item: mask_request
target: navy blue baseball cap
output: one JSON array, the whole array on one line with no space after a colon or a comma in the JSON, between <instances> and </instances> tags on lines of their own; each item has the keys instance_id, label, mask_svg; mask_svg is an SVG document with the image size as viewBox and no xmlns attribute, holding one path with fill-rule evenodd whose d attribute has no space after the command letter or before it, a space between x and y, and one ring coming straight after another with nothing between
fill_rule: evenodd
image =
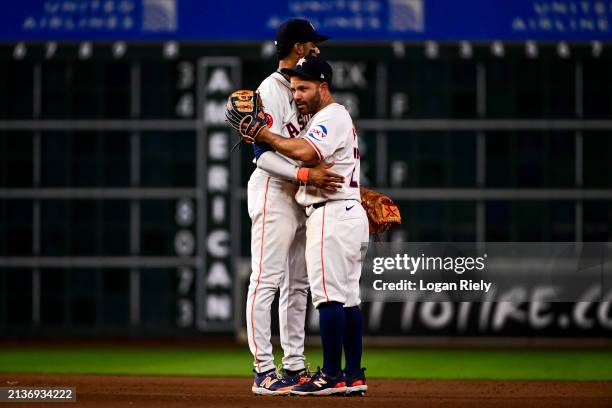
<instances>
[{"instance_id":1,"label":"navy blue baseball cap","mask_svg":"<svg viewBox=\"0 0 612 408\"><path fill-rule=\"evenodd\" d=\"M324 41L330 38L329 36L318 33L310 22L304 19L290 19L279 26L276 33L275 44L278 50L286 50L291 48L295 43L303 43L311 41L317 43Z\"/></svg>"},{"instance_id":2,"label":"navy blue baseball cap","mask_svg":"<svg viewBox=\"0 0 612 408\"><path fill-rule=\"evenodd\" d=\"M331 88L332 82L332 68L326 61L321 58L311 54L300 59L293 69L287 68L281 69L281 72L289 76L296 76L301 78L323 82L327 82Z\"/></svg>"}]
</instances>

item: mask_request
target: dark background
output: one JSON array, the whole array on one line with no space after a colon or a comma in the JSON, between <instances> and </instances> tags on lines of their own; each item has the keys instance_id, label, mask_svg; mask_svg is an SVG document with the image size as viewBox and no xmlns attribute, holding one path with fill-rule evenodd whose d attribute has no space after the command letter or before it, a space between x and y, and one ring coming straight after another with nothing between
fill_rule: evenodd
<instances>
[{"instance_id":1,"label":"dark background","mask_svg":"<svg viewBox=\"0 0 612 408\"><path fill-rule=\"evenodd\" d=\"M249 266L249 220L246 211L246 184L252 168L249 148L231 154L232 167L228 206L235 210L225 217L232 230L230 287L216 289L203 283L211 260L202 257L206 239L197 225L209 223L209 213L184 228L176 224L176 205L180 199L205 200L199 177L198 137L207 140L206 121L200 108L206 99L200 85L203 77L202 58L239 56L239 87L254 88L276 67L276 60L260 45L182 43L175 57L164 56L165 43L129 44L125 56L114 57L111 43L94 43L90 58L79 56L80 43L61 43L53 58L45 58L45 44L28 44L26 56L15 58L15 44L0 44L0 336L37 335L201 336L211 332L238 333L242 328L242 298ZM537 57L527 56L524 43L506 44L503 57L492 54L490 43L474 43L471 57L461 56L457 43L441 43L436 58L427 57L423 43L406 43L400 53L389 43L330 43L321 47L324 57L335 64L336 96L350 107L359 130L364 184L392 195L400 206L405 223L384 239L414 241L611 241L612 221L612 57L609 49L594 55L591 43L569 43L570 56L560 57L557 43L541 43ZM610 310L597 316L599 304L593 303L590 328L573 318L569 326L532 327L528 318L512 320L500 330L472 328L462 331L451 323L441 328L429 327L417 313L411 329L400 328L401 304L385 305L386 312L365 328L372 335L431 335L610 336ZM231 299L229 317L210 316L210 295L228 295ZM174 241L179 230L189 230L195 238L196 249L186 254L177 253ZM551 309L572 317L575 304L556 304ZM372 316L372 305L365 305L366 316Z\"/></svg>"}]
</instances>

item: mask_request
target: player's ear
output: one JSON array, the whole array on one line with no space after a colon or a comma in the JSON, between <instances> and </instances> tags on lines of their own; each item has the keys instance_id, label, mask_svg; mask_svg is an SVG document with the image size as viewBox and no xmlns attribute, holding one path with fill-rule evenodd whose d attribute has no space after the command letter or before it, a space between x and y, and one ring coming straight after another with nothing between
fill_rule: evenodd
<instances>
[{"instance_id":1,"label":"player's ear","mask_svg":"<svg viewBox=\"0 0 612 408\"><path fill-rule=\"evenodd\" d=\"M300 43L295 43L293 47L293 48L295 52L300 58L304 57L304 44Z\"/></svg>"},{"instance_id":2,"label":"player's ear","mask_svg":"<svg viewBox=\"0 0 612 408\"><path fill-rule=\"evenodd\" d=\"M325 92L330 93L330 91L329 84L326 82L320 82L319 87L320 91L324 91Z\"/></svg>"}]
</instances>

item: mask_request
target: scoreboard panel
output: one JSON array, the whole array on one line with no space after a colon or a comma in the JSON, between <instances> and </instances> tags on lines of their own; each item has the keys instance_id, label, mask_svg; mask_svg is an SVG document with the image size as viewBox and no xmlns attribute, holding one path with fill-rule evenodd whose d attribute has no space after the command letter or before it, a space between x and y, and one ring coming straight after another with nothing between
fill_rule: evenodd
<instances>
[{"instance_id":1,"label":"scoreboard panel","mask_svg":"<svg viewBox=\"0 0 612 408\"><path fill-rule=\"evenodd\" d=\"M7 335L26 334L191 335L242 330L244 271L248 269L250 224L246 210L246 184L253 167L250 147L229 153L236 139L224 123L223 108L226 96L235 88L254 88L277 67L270 43L186 44L172 43L126 44L102 43L60 43L50 56L48 43L0 45L0 329ZM612 228L612 168L608 159L612 154L612 88L608 87L612 65L609 53L593 54L590 43L570 44L570 55L559 54L557 44L543 44L534 58L522 43L507 44L502 53L491 45L396 43L372 44L339 43L322 49L334 68L334 94L350 111L359 130L363 184L389 193L397 202L407 222L384 238L399 241L609 241Z\"/></svg>"}]
</instances>

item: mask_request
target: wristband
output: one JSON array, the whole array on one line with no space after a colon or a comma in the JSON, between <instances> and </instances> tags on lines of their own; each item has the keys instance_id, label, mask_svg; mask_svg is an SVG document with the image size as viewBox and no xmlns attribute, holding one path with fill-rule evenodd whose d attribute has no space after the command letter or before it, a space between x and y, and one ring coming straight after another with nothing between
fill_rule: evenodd
<instances>
[{"instance_id":1,"label":"wristband","mask_svg":"<svg viewBox=\"0 0 612 408\"><path fill-rule=\"evenodd\" d=\"M298 169L297 176L298 181L305 183L309 182L308 181L308 179L310 168L306 167L301 167Z\"/></svg>"}]
</instances>

